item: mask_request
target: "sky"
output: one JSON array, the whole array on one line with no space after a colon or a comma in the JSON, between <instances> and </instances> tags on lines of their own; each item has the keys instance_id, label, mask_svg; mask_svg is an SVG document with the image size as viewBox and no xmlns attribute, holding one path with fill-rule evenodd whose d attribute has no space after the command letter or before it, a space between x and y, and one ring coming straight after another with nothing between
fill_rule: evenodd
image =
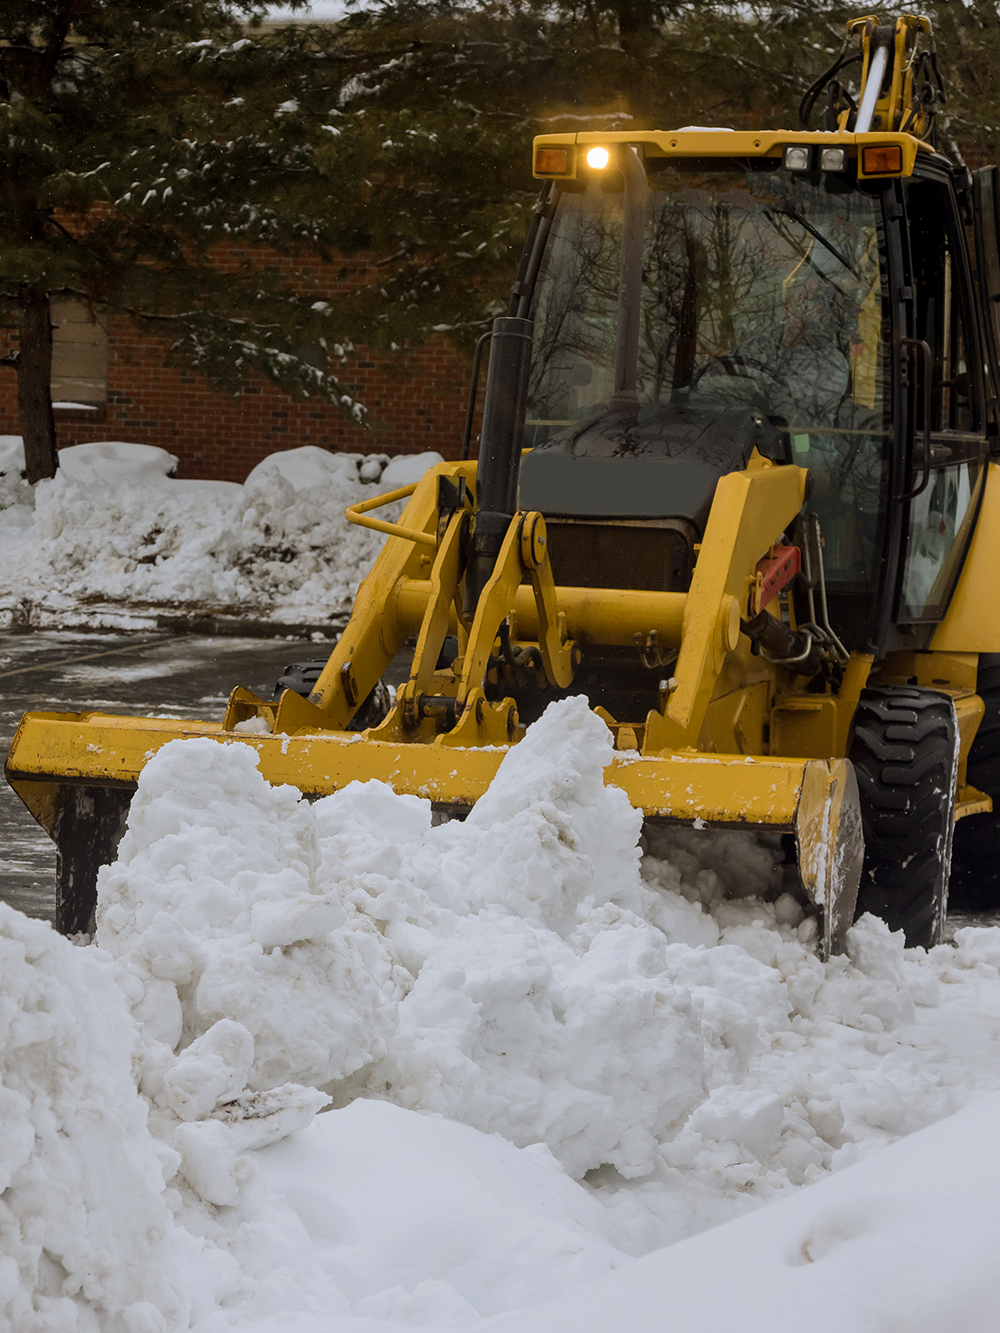
<instances>
[{"instance_id":1,"label":"sky","mask_svg":"<svg viewBox=\"0 0 1000 1333\"><path fill-rule=\"evenodd\" d=\"M346 6L342 0L315 0L307 9L293 12L286 7L279 5L271 6L268 11L269 17L279 20L286 20L290 19L304 21L341 18L346 11Z\"/></svg>"}]
</instances>

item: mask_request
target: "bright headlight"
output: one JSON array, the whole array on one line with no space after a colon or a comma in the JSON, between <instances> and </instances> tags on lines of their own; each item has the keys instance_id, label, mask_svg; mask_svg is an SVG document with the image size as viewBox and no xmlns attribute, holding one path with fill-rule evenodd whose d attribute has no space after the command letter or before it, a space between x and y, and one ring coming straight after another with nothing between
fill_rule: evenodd
<instances>
[{"instance_id":1,"label":"bright headlight","mask_svg":"<svg viewBox=\"0 0 1000 1333\"><path fill-rule=\"evenodd\" d=\"M607 167L610 159L609 151L604 146L595 146L588 151L586 155L586 160L589 167L596 170L602 170Z\"/></svg>"}]
</instances>

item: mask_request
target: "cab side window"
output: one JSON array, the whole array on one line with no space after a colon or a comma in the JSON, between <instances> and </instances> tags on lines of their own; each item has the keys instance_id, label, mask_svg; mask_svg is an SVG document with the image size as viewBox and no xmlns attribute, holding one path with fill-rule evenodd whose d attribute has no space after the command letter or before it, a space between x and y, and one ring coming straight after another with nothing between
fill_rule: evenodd
<instances>
[{"instance_id":1,"label":"cab side window","mask_svg":"<svg viewBox=\"0 0 1000 1333\"><path fill-rule=\"evenodd\" d=\"M986 443L981 416L982 393L974 378L978 373L971 292L960 242L961 232L949 189L939 182L916 179L904 182L914 297L914 335L931 349L930 460L924 458L926 365L921 357L912 362L916 384L912 402L914 415L912 477L927 482L909 502L906 545L897 617L902 623L942 619L955 584L974 521L984 469Z\"/></svg>"},{"instance_id":2,"label":"cab side window","mask_svg":"<svg viewBox=\"0 0 1000 1333\"><path fill-rule=\"evenodd\" d=\"M977 432L981 428L971 390L970 367L969 311L964 300L960 255L956 255L953 231L949 226L950 202L945 186L917 179L905 183L915 301L915 336L927 342L933 356L932 431ZM921 394L917 403L919 432L923 430Z\"/></svg>"}]
</instances>

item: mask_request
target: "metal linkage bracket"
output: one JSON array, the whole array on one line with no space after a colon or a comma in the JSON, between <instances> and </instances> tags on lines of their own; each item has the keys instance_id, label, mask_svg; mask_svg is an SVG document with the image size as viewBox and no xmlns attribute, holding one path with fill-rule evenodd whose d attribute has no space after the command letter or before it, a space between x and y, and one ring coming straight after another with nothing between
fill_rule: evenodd
<instances>
[{"instance_id":1,"label":"metal linkage bracket","mask_svg":"<svg viewBox=\"0 0 1000 1333\"><path fill-rule=\"evenodd\" d=\"M397 699L405 726L413 730L428 720L447 729L437 737L440 743L458 745L493 743L513 739L518 724L513 699L494 704L486 699L482 685L494 655L497 637L511 613L525 573L531 582L537 620L538 650L548 681L557 688L566 688L573 679L576 645L566 638L565 616L559 612L543 516L535 512L517 514L509 524L490 578L483 588L462 652L460 674L453 683L434 671L448 628L452 604L458 605L458 584L461 571L462 514L459 510L450 521L431 571L431 588L414 659L414 672Z\"/></svg>"}]
</instances>

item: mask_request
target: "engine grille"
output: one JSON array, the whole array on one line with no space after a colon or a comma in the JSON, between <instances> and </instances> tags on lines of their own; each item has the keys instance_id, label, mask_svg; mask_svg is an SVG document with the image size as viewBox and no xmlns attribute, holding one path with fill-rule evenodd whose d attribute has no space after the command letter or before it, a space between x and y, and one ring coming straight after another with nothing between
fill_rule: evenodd
<instances>
[{"instance_id":1,"label":"engine grille","mask_svg":"<svg viewBox=\"0 0 1000 1333\"><path fill-rule=\"evenodd\" d=\"M653 524L562 521L550 517L547 521L549 554L556 586L654 591L686 591L690 582L695 534L690 525L676 521Z\"/></svg>"}]
</instances>

